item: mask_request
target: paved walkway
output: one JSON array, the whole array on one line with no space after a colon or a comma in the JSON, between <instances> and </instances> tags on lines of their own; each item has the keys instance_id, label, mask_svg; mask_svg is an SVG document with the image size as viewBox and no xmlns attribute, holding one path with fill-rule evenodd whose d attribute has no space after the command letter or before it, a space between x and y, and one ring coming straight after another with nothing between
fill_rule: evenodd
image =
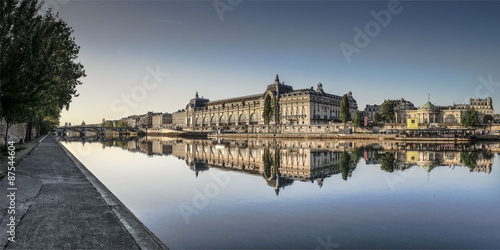
<instances>
[{"instance_id":1,"label":"paved walkway","mask_svg":"<svg viewBox=\"0 0 500 250\"><path fill-rule=\"evenodd\" d=\"M136 219L130 211L80 163L70 154L51 136L47 136L16 168L15 215L16 219L15 242L8 241L8 226L12 214L8 214L9 198L3 195L0 202L1 228L0 233L0 247L10 249L166 249L164 245ZM6 176L0 182L1 193L8 194L8 180Z\"/></svg>"}]
</instances>

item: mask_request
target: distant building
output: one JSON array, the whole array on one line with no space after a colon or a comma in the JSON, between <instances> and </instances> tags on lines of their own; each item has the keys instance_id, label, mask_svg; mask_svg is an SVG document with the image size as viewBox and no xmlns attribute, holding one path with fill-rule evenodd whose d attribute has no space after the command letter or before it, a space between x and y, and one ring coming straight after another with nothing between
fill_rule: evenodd
<instances>
[{"instance_id":1,"label":"distant building","mask_svg":"<svg viewBox=\"0 0 500 250\"><path fill-rule=\"evenodd\" d=\"M470 107L472 107L481 114L485 115L489 115L493 116L494 115L494 111L492 103L492 98L490 97L483 99L477 98L479 99L474 99L470 98Z\"/></svg>"},{"instance_id":2,"label":"distant building","mask_svg":"<svg viewBox=\"0 0 500 250\"><path fill-rule=\"evenodd\" d=\"M152 117L152 127L155 128L159 128L163 127L168 124L172 124L172 114L166 113L158 113Z\"/></svg>"},{"instance_id":3,"label":"distant building","mask_svg":"<svg viewBox=\"0 0 500 250\"><path fill-rule=\"evenodd\" d=\"M428 102L423 105L417 109L413 110L407 110L406 113L407 113L406 118L411 119L409 118L415 119L420 123L460 123L462 114L466 111L465 105L460 105L448 106L440 107L435 105L430 102Z\"/></svg>"},{"instance_id":4,"label":"distant building","mask_svg":"<svg viewBox=\"0 0 500 250\"><path fill-rule=\"evenodd\" d=\"M127 117L127 121L128 127L135 128L137 128L139 125L139 116L135 115L132 115Z\"/></svg>"},{"instance_id":5,"label":"distant building","mask_svg":"<svg viewBox=\"0 0 500 250\"><path fill-rule=\"evenodd\" d=\"M173 122L178 125L191 128L191 130L214 130L219 128L232 129L238 128L256 132L260 131L266 128L263 115L266 97L270 97L273 103L277 99L279 106L279 112L278 119L270 122L271 125L292 125L306 128L311 125L326 125L333 121L338 121L340 114L340 103L343 96L324 93L322 83L318 83L316 91L312 88L295 90L290 86L280 82L278 75L276 75L275 83L268 85L264 93L220 100L210 101L200 96L196 93L195 98L191 99L186 106L185 113L185 120L179 123L182 117L179 112L173 113ZM351 117L358 107L356 101L353 97L350 91L347 94L349 102Z\"/></svg>"},{"instance_id":6,"label":"distant building","mask_svg":"<svg viewBox=\"0 0 500 250\"><path fill-rule=\"evenodd\" d=\"M83 120L81 126L86 126L85 122Z\"/></svg>"},{"instance_id":7,"label":"distant building","mask_svg":"<svg viewBox=\"0 0 500 250\"><path fill-rule=\"evenodd\" d=\"M416 109L413 103L403 98L400 99L392 100L394 104L395 120L393 120L397 123L405 123L407 119L407 111L410 110L416 110Z\"/></svg>"},{"instance_id":8,"label":"distant building","mask_svg":"<svg viewBox=\"0 0 500 250\"><path fill-rule=\"evenodd\" d=\"M152 128L153 124L153 116L160 115L162 114L160 113L155 113L151 111L150 111L145 114L139 117L139 127L142 128Z\"/></svg>"},{"instance_id":9,"label":"distant building","mask_svg":"<svg viewBox=\"0 0 500 250\"><path fill-rule=\"evenodd\" d=\"M366 105L364 110L364 114L367 118L369 123L374 121L374 116L375 114L380 112L380 110L381 106L379 105L373 104L375 105Z\"/></svg>"},{"instance_id":10,"label":"distant building","mask_svg":"<svg viewBox=\"0 0 500 250\"><path fill-rule=\"evenodd\" d=\"M180 110L177 110L179 111L172 113L172 124L178 126L185 127L186 123L186 114L184 109Z\"/></svg>"}]
</instances>

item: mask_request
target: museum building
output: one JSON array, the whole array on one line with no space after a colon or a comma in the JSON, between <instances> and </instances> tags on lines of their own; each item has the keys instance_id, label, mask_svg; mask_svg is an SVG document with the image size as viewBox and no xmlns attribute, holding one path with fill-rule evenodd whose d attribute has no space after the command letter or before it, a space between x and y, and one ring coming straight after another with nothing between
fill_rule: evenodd
<instances>
[{"instance_id":1,"label":"museum building","mask_svg":"<svg viewBox=\"0 0 500 250\"><path fill-rule=\"evenodd\" d=\"M340 104L342 96L335 95L324 92L322 84L318 83L316 89L310 88L294 90L292 87L280 81L277 74L274 83L267 86L266 90L260 94L232 98L212 101L199 96L197 92L194 98L190 100L185 109L179 111L173 114L174 125L180 126L187 130L198 131L210 131L221 129L232 131L263 132L268 126L264 121L263 117L265 100L268 95L273 102L277 101L279 109L277 119L270 121L269 125L277 125L274 127L289 126L295 126L301 128L301 131L307 131L307 127L313 125L326 125L339 120L340 114ZM357 104L350 91L348 93L349 106L351 117L357 109Z\"/></svg>"}]
</instances>

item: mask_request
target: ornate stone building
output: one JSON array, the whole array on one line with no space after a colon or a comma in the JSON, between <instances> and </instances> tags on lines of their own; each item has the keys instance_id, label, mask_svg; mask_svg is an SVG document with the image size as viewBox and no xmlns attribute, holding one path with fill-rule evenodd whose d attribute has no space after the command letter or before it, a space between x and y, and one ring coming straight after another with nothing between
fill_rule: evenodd
<instances>
[{"instance_id":1,"label":"ornate stone building","mask_svg":"<svg viewBox=\"0 0 500 250\"><path fill-rule=\"evenodd\" d=\"M419 108L414 110L406 110L406 117L405 117L397 122L405 122L409 118L418 119L418 123L453 123L457 124L461 122L462 115L469 107L473 107L479 114L479 120L482 121L484 115L488 114L493 116L494 112L491 97L484 99L470 99L470 105L464 104L455 104L448 106L437 106L428 101L428 102L423 105Z\"/></svg>"},{"instance_id":2,"label":"ornate stone building","mask_svg":"<svg viewBox=\"0 0 500 250\"><path fill-rule=\"evenodd\" d=\"M457 105L451 106L439 107L435 105L430 102L427 102L419 108L415 110L406 110L406 118L418 119L418 123L460 123L461 115L467 110L462 106L455 106Z\"/></svg>"},{"instance_id":3,"label":"ornate stone building","mask_svg":"<svg viewBox=\"0 0 500 250\"><path fill-rule=\"evenodd\" d=\"M470 98L470 106L474 108L479 113L485 115L489 115L493 116L494 115L494 111L492 103L492 98L490 97L483 99L477 98L479 99L474 99Z\"/></svg>"},{"instance_id":4,"label":"ornate stone building","mask_svg":"<svg viewBox=\"0 0 500 250\"><path fill-rule=\"evenodd\" d=\"M268 95L274 103L277 99L279 106L279 112L278 119L270 122L271 125L279 125L275 127L290 125L297 126L325 125L338 120L340 115L340 104L342 96L324 93L322 83L318 83L316 91L312 88L295 90L290 86L280 82L278 75L276 75L275 82L267 86L266 90L261 94L252 95L226 99L213 101L201 97L196 93L195 98L191 99L184 111L185 116L182 122L181 111L174 114L174 125L179 125L189 130L204 131L209 131L222 128L227 130L256 132L263 131L265 125L263 116L265 99ZM357 104L350 91L348 94L351 117L357 108Z\"/></svg>"}]
</instances>

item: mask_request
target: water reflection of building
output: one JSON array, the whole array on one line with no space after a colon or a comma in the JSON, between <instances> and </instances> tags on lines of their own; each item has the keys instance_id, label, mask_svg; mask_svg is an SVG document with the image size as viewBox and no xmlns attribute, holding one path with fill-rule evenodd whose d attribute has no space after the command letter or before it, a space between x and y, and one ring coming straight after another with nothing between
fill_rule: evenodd
<instances>
[{"instance_id":1,"label":"water reflection of building","mask_svg":"<svg viewBox=\"0 0 500 250\"><path fill-rule=\"evenodd\" d=\"M366 165L380 165L383 170L390 171L404 171L413 167L420 167L429 172L438 167L469 167L471 172L479 172L490 173L492 167L494 150L500 148L500 144L421 144L402 144L390 141L380 142L361 141L281 140L220 141L181 139L176 139L165 137L150 137L128 141L121 147L134 152L139 151L151 156L158 155L172 155L184 160L190 169L194 171L196 176L212 167L227 169L233 171L242 171L249 174L263 177L268 185L274 188L277 194L281 189L291 185L296 181L305 181L316 182L321 188L324 179L341 173L343 179L350 178L355 170L358 159L364 158ZM263 157L266 148L273 159L279 159L279 163L266 167ZM394 157L385 157L392 154Z\"/></svg>"},{"instance_id":2,"label":"water reflection of building","mask_svg":"<svg viewBox=\"0 0 500 250\"><path fill-rule=\"evenodd\" d=\"M339 169L341 151L318 148L300 147L273 147L274 141L233 142L217 143L210 141L197 141L187 140L180 143L172 144L172 154L180 159L184 159L189 167L198 173L200 169L207 170L204 166L210 166L239 171L243 171L250 174L263 176L269 186L274 187L276 192L285 187L290 185L295 181L316 181L320 187L323 185L323 179L340 173L340 167ZM265 148L269 149L270 155L279 159L278 169L277 174L270 176L266 172L266 167L263 158ZM308 146L312 145L302 142L293 142L293 145L299 145ZM351 166L346 176L351 176L355 167Z\"/></svg>"},{"instance_id":3,"label":"water reflection of building","mask_svg":"<svg viewBox=\"0 0 500 250\"><path fill-rule=\"evenodd\" d=\"M400 151L395 153L396 164L396 169L402 171L411 167L419 166L428 172L437 167L447 167L451 168L460 167L469 167L471 172L479 172L490 173L493 164L494 158L492 154L486 151L482 151L478 152L474 151ZM474 154L474 166L466 166L468 164L464 158L464 154Z\"/></svg>"}]
</instances>

